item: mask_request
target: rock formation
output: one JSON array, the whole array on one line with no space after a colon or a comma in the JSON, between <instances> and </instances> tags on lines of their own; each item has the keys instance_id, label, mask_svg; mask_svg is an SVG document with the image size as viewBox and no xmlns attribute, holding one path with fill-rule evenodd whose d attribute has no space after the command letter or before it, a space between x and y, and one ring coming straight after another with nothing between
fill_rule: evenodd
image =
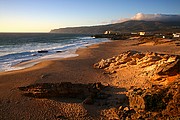
<instances>
[{"instance_id":1,"label":"rock formation","mask_svg":"<svg viewBox=\"0 0 180 120\"><path fill-rule=\"evenodd\" d=\"M174 120L179 119L180 113L180 80L177 80L167 86L157 85L152 86L152 88L145 89L141 88L132 87L132 88L128 90L127 95L129 99L129 105L116 107L113 107L109 109L102 110L101 113L101 117L102 115L104 119L114 119L116 120L133 119L131 120L138 119L176 119Z\"/></svg>"},{"instance_id":2,"label":"rock formation","mask_svg":"<svg viewBox=\"0 0 180 120\"><path fill-rule=\"evenodd\" d=\"M109 75L113 77L112 82L116 81L114 85L118 87L127 86L131 86L126 94L128 102L125 106L121 105L118 107L117 106L112 108L103 110L101 114L106 118L111 119L118 119L116 120L125 119L179 119L180 115L180 56L176 55L159 54L151 52L143 53L136 51L128 51L116 56L109 58L104 60L104 59L94 65L94 68L104 69L104 73Z\"/></svg>"},{"instance_id":3,"label":"rock formation","mask_svg":"<svg viewBox=\"0 0 180 120\"><path fill-rule=\"evenodd\" d=\"M56 97L56 98L60 97L73 98L83 99L84 100L83 103L88 104L93 104L94 99L104 99L108 97L108 95L101 91L106 87L100 83L81 84L73 84L70 82L63 82L61 83L40 83L31 85L24 87L19 87L20 90L23 91L23 95L30 97L41 98L51 98Z\"/></svg>"},{"instance_id":4,"label":"rock formation","mask_svg":"<svg viewBox=\"0 0 180 120\"><path fill-rule=\"evenodd\" d=\"M48 53L48 51L46 50L41 50L36 52L40 53Z\"/></svg>"},{"instance_id":5,"label":"rock formation","mask_svg":"<svg viewBox=\"0 0 180 120\"><path fill-rule=\"evenodd\" d=\"M131 70L132 69L136 71L136 74L140 75L137 77L143 77L147 79L152 81L159 80L165 81L168 80L168 77L177 76L180 72L180 56L176 55L170 55L154 53L152 52L142 53L135 51L128 51L119 55L105 60L103 59L99 62L93 65L96 68L104 69L106 74L107 73L111 74L113 73L120 72L126 68Z\"/></svg>"},{"instance_id":6,"label":"rock formation","mask_svg":"<svg viewBox=\"0 0 180 120\"><path fill-rule=\"evenodd\" d=\"M78 83L74 84L70 82L54 83L40 83L18 88L23 91L23 95L30 97L41 98L57 98L61 97L82 99L82 104L93 104L101 109L100 114L101 119L113 119L111 120L131 119L179 119L180 113L180 56L176 55L172 55L160 54L151 52L143 53L136 51L127 51L117 56L111 57L113 58L103 59L94 65L95 68L103 69L104 73L114 78L111 83L106 86L99 83L94 83L84 84ZM56 118L63 118L61 115Z\"/></svg>"}]
</instances>

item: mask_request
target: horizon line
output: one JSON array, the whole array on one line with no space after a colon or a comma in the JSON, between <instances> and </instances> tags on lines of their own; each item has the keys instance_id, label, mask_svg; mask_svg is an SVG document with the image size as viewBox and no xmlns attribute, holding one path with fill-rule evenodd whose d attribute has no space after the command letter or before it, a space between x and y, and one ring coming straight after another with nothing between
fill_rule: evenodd
<instances>
[{"instance_id":1,"label":"horizon line","mask_svg":"<svg viewBox=\"0 0 180 120\"><path fill-rule=\"evenodd\" d=\"M0 34L5 33L51 33L49 32L0 32Z\"/></svg>"}]
</instances>

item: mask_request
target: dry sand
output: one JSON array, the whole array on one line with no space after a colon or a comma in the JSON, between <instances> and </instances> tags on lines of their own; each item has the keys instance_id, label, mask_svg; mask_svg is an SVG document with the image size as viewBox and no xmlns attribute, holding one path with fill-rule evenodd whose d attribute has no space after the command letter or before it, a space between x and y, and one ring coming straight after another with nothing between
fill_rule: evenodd
<instances>
[{"instance_id":1,"label":"dry sand","mask_svg":"<svg viewBox=\"0 0 180 120\"><path fill-rule=\"evenodd\" d=\"M13 120L17 119L19 120L23 119L28 120L33 119L31 120L58 119L65 119L63 118L72 119L100 119L101 110L102 111L106 109L100 106L92 105L83 105L81 100L73 99L62 98L56 99L39 99L26 97L21 95L21 92L17 88L21 86L25 86L36 83L57 83L64 82L81 83L85 83L101 82L101 83L113 85L113 78L107 75L108 74L103 74L104 70L94 69L93 64L103 59L109 58L116 55L129 50L134 50L144 52L148 52L148 51L160 53L180 55L180 47L174 43L154 45L150 44L142 45L136 45L138 42L138 40L120 40L118 41L108 42L97 45L94 45L87 48L78 49L77 53L80 55L77 57L69 58L57 60L45 61L38 64L32 67L27 69L8 72L0 73L0 120ZM119 85L120 88L124 88L126 86ZM115 90L117 93L122 91ZM125 79L126 77L122 78Z\"/></svg>"}]
</instances>

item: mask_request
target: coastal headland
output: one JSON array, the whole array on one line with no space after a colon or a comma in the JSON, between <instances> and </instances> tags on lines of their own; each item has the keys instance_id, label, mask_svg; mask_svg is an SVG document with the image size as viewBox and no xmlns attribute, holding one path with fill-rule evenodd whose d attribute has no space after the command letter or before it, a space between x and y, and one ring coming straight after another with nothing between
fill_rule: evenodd
<instances>
[{"instance_id":1,"label":"coastal headland","mask_svg":"<svg viewBox=\"0 0 180 120\"><path fill-rule=\"evenodd\" d=\"M79 119L83 120L92 119L132 119L155 118L166 119L170 117L176 119L178 119L180 115L180 107L178 106L180 103L180 69L180 53L179 40L162 39L150 40L137 38L132 40L119 40L102 43L90 46L86 48L81 48L76 51L79 56L70 58L51 60L44 61L37 64L32 67L16 71L2 72L0 74L0 119L9 119L13 120L18 119L33 119L49 119L53 120L60 119Z\"/></svg>"}]
</instances>

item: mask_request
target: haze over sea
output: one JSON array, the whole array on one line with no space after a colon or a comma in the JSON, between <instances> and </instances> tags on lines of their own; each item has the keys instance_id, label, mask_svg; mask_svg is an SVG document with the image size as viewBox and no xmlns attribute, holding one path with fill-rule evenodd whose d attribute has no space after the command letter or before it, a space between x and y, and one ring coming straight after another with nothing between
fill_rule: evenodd
<instances>
[{"instance_id":1,"label":"haze over sea","mask_svg":"<svg viewBox=\"0 0 180 120\"><path fill-rule=\"evenodd\" d=\"M63 58L76 56L78 55L74 53L79 47L83 47L102 42L109 41L106 39L100 39L94 38L89 35L60 34L42 33L1 33L0 36L0 71L7 71L21 69L22 69L28 66L20 67L12 67L15 65L19 63L31 60L37 60L57 58ZM40 53L37 51L47 51L49 52Z\"/></svg>"}]
</instances>

